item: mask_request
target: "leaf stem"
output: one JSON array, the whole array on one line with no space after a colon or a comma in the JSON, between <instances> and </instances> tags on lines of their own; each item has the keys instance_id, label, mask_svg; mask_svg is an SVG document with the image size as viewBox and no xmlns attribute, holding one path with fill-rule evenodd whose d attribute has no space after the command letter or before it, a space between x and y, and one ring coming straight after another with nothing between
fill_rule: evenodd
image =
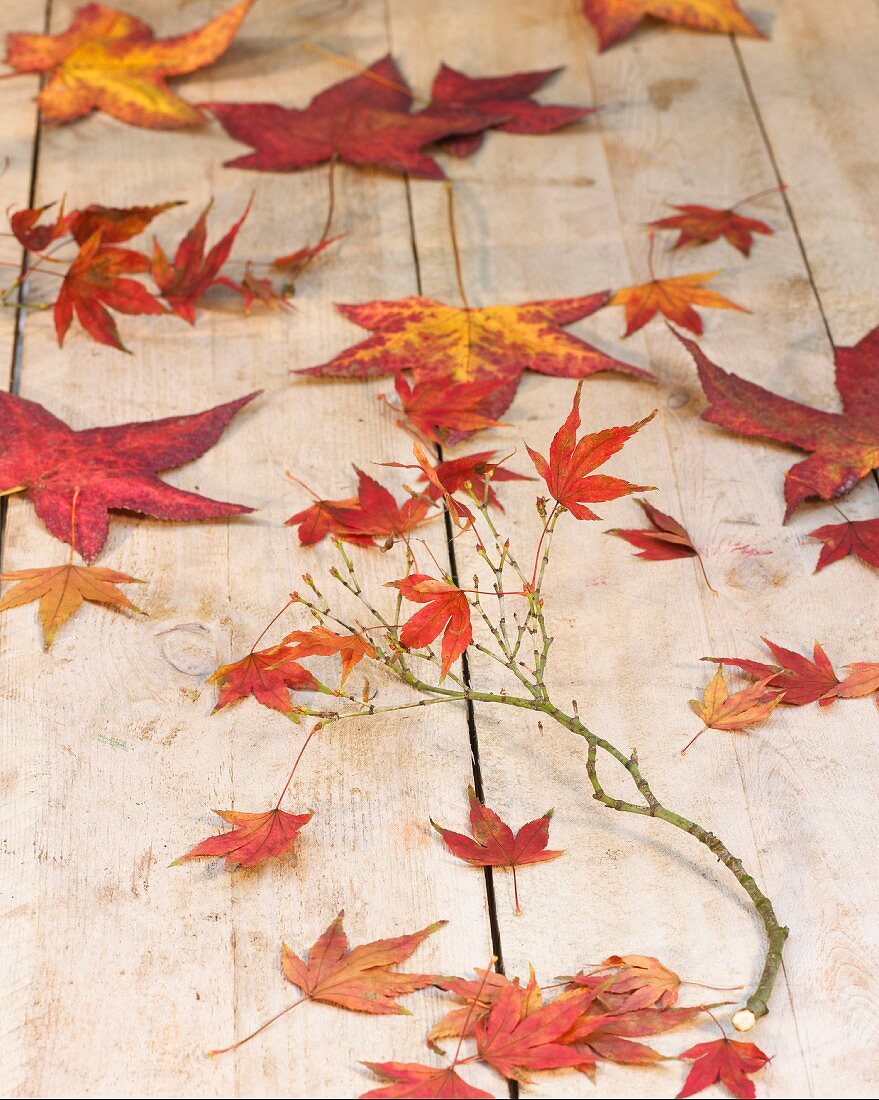
<instances>
[{"instance_id":1,"label":"leaf stem","mask_svg":"<svg viewBox=\"0 0 879 1100\"><path fill-rule=\"evenodd\" d=\"M236 1050L264 1031L279 1019L295 1008L309 1000L309 997L303 997L298 1000L288 1005L265 1022L255 1030L243 1038L223 1048L208 1050L208 1055L213 1057Z\"/></svg>"}]
</instances>

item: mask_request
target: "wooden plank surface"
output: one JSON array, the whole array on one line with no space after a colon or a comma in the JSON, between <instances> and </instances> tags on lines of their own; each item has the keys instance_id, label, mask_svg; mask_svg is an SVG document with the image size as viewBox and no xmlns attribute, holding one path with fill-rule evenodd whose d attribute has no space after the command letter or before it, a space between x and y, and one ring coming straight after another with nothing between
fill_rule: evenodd
<instances>
[{"instance_id":1,"label":"wooden plank surface","mask_svg":"<svg viewBox=\"0 0 879 1100\"><path fill-rule=\"evenodd\" d=\"M44 655L32 606L0 618L4 706L0 712L5 848L0 880L5 910L2 1093L9 1096L350 1096L370 1086L360 1059L424 1059L423 1034L443 1002L430 992L409 999L415 1018L373 1020L310 1005L234 1055L208 1061L203 1052L242 1035L291 1000L276 966L279 940L304 950L343 905L353 941L412 930L443 916L454 920L416 955L419 968L468 973L492 951L484 880L439 851L425 819L462 824L471 763L466 715L450 707L335 729L313 745L294 787L295 808L317 811L297 860L260 873L231 875L207 864L168 869L168 862L214 828L212 806L259 810L276 796L304 733L246 703L211 718L210 670L247 649L306 568L318 575L330 555L299 550L283 520L303 503L285 468L331 497L348 491L351 463L405 457L408 445L370 386L290 382L289 369L323 361L359 337L330 303L422 293L457 301L443 187L339 167L337 224L350 236L302 282L293 315L256 312L245 322L223 301L190 329L175 320L125 318L127 358L75 336L59 351L48 314L27 316L19 390L79 427L195 411L261 387L265 392L210 453L168 480L260 509L238 522L186 526L115 517L102 563L145 579L145 620L88 608ZM348 71L302 48L306 41L367 65L392 47L413 87L424 93L439 60L480 75L566 64L547 99L604 105L600 117L548 138L493 134L475 159L451 163L467 294L475 305L582 294L647 278L647 222L678 200L727 205L785 179L791 190L759 204L778 235L759 241L749 262L723 244L677 254L659 237L654 261L661 274L724 269L715 286L753 312L706 314L705 351L720 364L797 399L836 409L829 338L852 342L873 325L879 268L875 141L860 120L876 116L870 65L879 41L879 14L871 0L847 0L831 21L819 0L779 0L757 15L773 30L772 43L744 43L652 25L600 58L575 0L370 0L344 5L261 0L225 59L183 84L191 101L267 99L298 105ZM703 402L691 363L659 322L625 342L621 310L607 310L570 330L658 374L658 386L604 375L584 385L583 416L589 428L660 413L615 462L613 473L660 486L655 500L694 534L719 595L712 598L692 561L646 564L601 531L639 518L633 503L607 505L604 524L570 524L558 537L547 609L555 632L551 682L562 706L575 697L587 724L625 749L637 745L647 776L668 805L711 826L755 873L791 930L785 969L755 1040L775 1057L757 1085L761 1096L873 1096L879 1065L875 1040L879 894L870 851L879 719L870 700L785 710L747 738L708 733L682 761L677 751L697 727L685 704L708 680L703 654L761 655L761 633L797 649L821 639L836 662L873 659L879 649L870 572L851 561L812 576L817 549L806 536L830 511L810 506L783 528L781 486L791 451L736 439L697 418ZM477 713L479 761L488 803L519 823L554 806L553 843L568 854L522 877L524 916L514 917L509 879L495 875L500 943L508 973L524 975L532 962L542 983L615 952L656 953L691 981L729 985L757 978L762 941L751 912L690 838L591 805L581 747L568 732L492 709ZM35 200L121 204L188 199L157 231L167 247L213 195L215 235L256 195L236 256L264 259L314 238L324 218L326 174L252 175L219 167L235 148L215 125L198 134L156 134L96 118L42 134ZM494 446L518 450L511 466L526 470L522 437L542 450L570 406L574 384L529 375ZM683 1070L673 1062L652 1072L601 1066L595 1086L575 1073L539 1078L522 1096L667 1096L679 1089ZM33 148L32 81L0 82L0 110L11 167L0 181L5 206L26 201ZM10 502L3 569L63 560L25 500ZM160 32L198 24L225 4L131 2ZM530 487L503 486L508 523L525 560L538 534ZM6 29L40 28L44 4L14 0ZM877 515L877 488L866 482L845 502L851 516ZM393 576L393 561L364 555L372 584ZM53 0L52 28L65 26L75 5ZM671 1054L702 1033L701 1029L657 1042ZM8 363L14 337L12 314L0 317ZM448 553L438 524L429 537L440 562ZM495 1077L470 1075L499 1096L508 1094ZM474 682L486 686L495 675L474 660ZM456 541L462 578L477 566ZM611 793L629 793L607 772Z\"/></svg>"}]
</instances>

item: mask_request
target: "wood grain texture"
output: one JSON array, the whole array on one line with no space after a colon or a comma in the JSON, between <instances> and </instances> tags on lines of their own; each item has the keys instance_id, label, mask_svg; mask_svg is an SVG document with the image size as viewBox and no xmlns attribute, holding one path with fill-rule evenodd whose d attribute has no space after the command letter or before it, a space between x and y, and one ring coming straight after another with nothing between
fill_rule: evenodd
<instances>
[{"instance_id":1,"label":"wood grain texture","mask_svg":"<svg viewBox=\"0 0 879 1100\"><path fill-rule=\"evenodd\" d=\"M287 808L316 810L294 861L233 876L209 862L168 869L168 862L216 828L212 807L259 810L273 803L305 731L245 701L212 718L211 669L245 651L306 569L320 576L332 554L300 550L284 520L305 501L285 469L329 497L349 491L352 462L407 458L408 444L374 396L389 386L292 381L289 370L323 361L362 336L331 305L415 293L457 301L443 186L339 167L337 227L350 235L303 280L292 314L255 312L244 321L231 298L216 302L191 329L174 319L124 318L128 358L73 335L59 351L48 314L27 317L19 390L80 427L195 411L261 387L265 392L208 455L168 477L172 483L257 507L256 515L230 523L183 526L115 516L102 563L144 578L145 620L87 607L43 655L33 606L0 617L3 965L1 1094L11 1096L355 1096L373 1084L359 1060L424 1059L423 1035L443 1004L429 991L406 1000L415 1018L369 1019L309 1004L233 1056L209 1060L204 1051L240 1037L296 997L277 969L280 939L303 952L342 906L353 943L452 919L413 959L412 968L470 974L492 951L483 876L441 851L426 818L463 826L471 764L466 715L447 707L332 728L308 751ZM745 260L723 243L673 254L659 235L653 260L661 275L722 269L714 285L753 313L706 313L705 351L719 363L775 390L827 408L837 408L826 322L839 343L856 340L877 321L876 94L871 72L879 35L873 0L847 0L830 19L820 0L777 0L757 13L773 41L740 43L647 23L629 42L599 57L576 0L260 0L226 57L179 84L191 101L267 99L298 105L349 71L304 49L307 42L368 65L391 47L415 89L425 93L439 60L477 75L567 65L542 99L603 105L600 116L547 138L492 134L476 158L452 162L466 292L475 306L582 294L647 278L647 223L676 201L729 205L784 178L791 190L754 208L778 230ZM821 639L836 663L876 658L875 576L851 560L812 576L818 548L805 536L834 513L809 506L783 528L781 486L791 451L735 438L697 418L704 404L691 363L658 320L626 342L621 310L607 309L570 330L658 374L657 386L605 375L585 382L582 413L588 429L660 413L614 462L612 473L660 486L653 499L691 530L719 596L710 596L694 562L644 563L602 530L641 519L630 501L605 506L602 524L568 524L558 536L547 607L555 635L551 682L562 706L574 697L587 724L625 749L637 745L646 773L665 803L713 828L763 884L792 933L770 1012L753 1037L775 1059L758 1080L761 1096L872 1096L879 1073L876 1038L879 899L869 825L876 798L879 717L869 699L780 711L753 735L706 734L683 761L677 751L697 727L685 704L709 679L703 654L761 655L760 634L799 649ZM734 882L686 836L591 804L581 745L567 732L498 708L478 712L479 759L488 802L516 825L554 807L552 843L567 855L521 873L522 917L514 917L509 876L494 875L500 942L508 974L525 974L531 962L543 983L616 952L655 953L689 980L728 986L757 977L762 942ZM188 199L156 227L167 248L213 195L215 236L256 196L235 256L265 259L314 239L325 216L326 172L254 175L220 167L239 148L214 125L194 134L154 134L98 117L43 133L35 201L130 203ZM517 451L510 466L528 472L522 439L543 450L569 408L575 384L527 375L505 427L479 443ZM673 1096L684 1070L672 1062L652 1072L601 1066L595 1086L576 1073L541 1076L522 1097ZM32 80L0 82L0 112L10 167L0 181L5 206L26 201L33 150ZM26 500L11 501L3 569L61 561L64 549L46 535ZM199 24L227 3L129 1L161 34ZM502 486L506 521L525 560L539 533L531 486ZM5 28L40 28L43 3L12 0ZM850 516L876 516L877 488L864 482L845 503ZM395 562L377 553L361 555L371 586L395 575ZM657 1041L670 1054L709 1034L706 1027ZM455 555L463 579L479 567L458 538ZM53 0L52 28L64 27L75 4ZM469 1079L504 1097L504 1083L470 1068ZM11 363L12 314L2 314L0 340ZM441 563L448 553L439 523L427 538ZM496 685L495 672L473 661L474 683ZM602 773L611 794L629 795L609 766Z\"/></svg>"}]
</instances>

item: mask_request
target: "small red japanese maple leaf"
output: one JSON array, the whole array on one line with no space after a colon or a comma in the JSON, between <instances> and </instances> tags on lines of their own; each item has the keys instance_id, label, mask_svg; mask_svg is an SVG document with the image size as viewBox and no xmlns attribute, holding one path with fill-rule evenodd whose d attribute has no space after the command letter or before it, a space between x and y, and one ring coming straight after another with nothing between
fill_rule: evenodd
<instances>
[{"instance_id":1,"label":"small red japanese maple leaf","mask_svg":"<svg viewBox=\"0 0 879 1100\"><path fill-rule=\"evenodd\" d=\"M631 1011L643 1008L667 1009L676 1003L681 982L679 976L654 957L637 955L611 955L600 966L559 979L567 982L569 989L585 988L593 991L607 1005L617 1011L622 1010Z\"/></svg>"},{"instance_id":2,"label":"small red japanese maple leaf","mask_svg":"<svg viewBox=\"0 0 879 1100\"><path fill-rule=\"evenodd\" d=\"M597 997L573 1024L564 1039L582 1053L585 1067L600 1061L629 1065L654 1065L663 1060L664 1056L648 1045L632 1039L661 1034L680 1026L692 1023L704 1010L701 1006L663 1009L644 1007L632 1010L616 1009L608 1012Z\"/></svg>"},{"instance_id":3,"label":"small red japanese maple leaf","mask_svg":"<svg viewBox=\"0 0 879 1100\"><path fill-rule=\"evenodd\" d=\"M248 305L257 295L250 289L221 274L239 232L250 211L250 202L241 216L220 240L206 253L207 217L213 203L209 203L196 222L179 243L172 263L159 244L155 241L151 268L153 278L162 296L176 314L191 324L195 322L196 307L205 293L213 286L222 285L242 295Z\"/></svg>"},{"instance_id":4,"label":"small red japanese maple leaf","mask_svg":"<svg viewBox=\"0 0 879 1100\"><path fill-rule=\"evenodd\" d=\"M502 465L506 458L495 461L497 451L489 450L465 455L452 459L444 459L432 468L432 477L423 469L418 481L425 484L424 493L436 501L446 494L453 494L465 488L477 501L483 501L503 512L503 508L494 490L494 485L501 482L535 480L530 477L507 469Z\"/></svg>"},{"instance_id":5,"label":"small red japanese maple leaf","mask_svg":"<svg viewBox=\"0 0 879 1100\"><path fill-rule=\"evenodd\" d=\"M204 103L233 139L251 146L254 151L226 162L227 166L266 171L290 171L309 167L336 157L353 165L376 165L428 178L444 179L442 168L423 148L453 134L480 132L504 119L503 114L490 114L464 106L411 113L412 94L391 56L386 56L357 76L331 86L316 96L304 110L267 103Z\"/></svg>"},{"instance_id":6,"label":"small red japanese maple leaf","mask_svg":"<svg viewBox=\"0 0 879 1100\"><path fill-rule=\"evenodd\" d=\"M571 411L552 441L548 459L526 444L526 448L539 474L544 480L553 499L579 520L593 520L601 518L586 505L593 503L609 501L635 492L651 490L656 487L635 485L621 479L604 475L593 475L593 471L621 449L636 432L653 418L655 412L632 425L606 429L576 438L581 422L579 410L582 381L577 387Z\"/></svg>"},{"instance_id":7,"label":"small red japanese maple leaf","mask_svg":"<svg viewBox=\"0 0 879 1100\"><path fill-rule=\"evenodd\" d=\"M296 715L296 708L290 698L290 691L317 691L320 685L313 675L294 659L296 655L290 646L279 644L263 650L253 651L236 661L219 667L209 678L209 682L220 684L219 698L213 710L213 714L233 702L251 695L262 705L290 716Z\"/></svg>"},{"instance_id":8,"label":"small red japanese maple leaf","mask_svg":"<svg viewBox=\"0 0 879 1100\"><path fill-rule=\"evenodd\" d=\"M664 318L698 335L703 332L702 319L693 307L709 308L745 312L749 311L714 291L706 288L704 284L717 276L720 272L714 271L662 278L653 277L646 283L623 288L615 293L609 304L623 306L627 323L624 338L638 331L658 314L662 314Z\"/></svg>"},{"instance_id":9,"label":"small red japanese maple leaf","mask_svg":"<svg viewBox=\"0 0 879 1100\"><path fill-rule=\"evenodd\" d=\"M110 509L123 509L168 520L197 521L252 512L250 507L218 501L165 484L156 473L178 467L202 455L216 443L235 414L258 395L254 393L197 414L76 431L35 402L0 392L0 493L24 489L51 535L71 544L89 563L99 555L108 534Z\"/></svg>"},{"instance_id":10,"label":"small red japanese maple leaf","mask_svg":"<svg viewBox=\"0 0 879 1100\"><path fill-rule=\"evenodd\" d=\"M750 256L754 234L773 235L775 231L765 222L737 213L739 207L772 191L765 191L749 197L728 208L718 208L697 204L671 205L678 213L648 223L650 228L678 230L678 236L672 248L676 250L686 246L708 244L722 237L746 257Z\"/></svg>"},{"instance_id":11,"label":"small red japanese maple leaf","mask_svg":"<svg viewBox=\"0 0 879 1100\"><path fill-rule=\"evenodd\" d=\"M516 134L545 134L595 113L596 108L588 108L542 104L532 98L533 94L563 70L559 68L490 77L471 77L442 63L432 84L430 104L424 113L429 114L436 109L443 111L449 108L471 108L493 115L506 116L493 129ZM463 136L453 135L440 141L441 148L456 156L465 157L477 151L483 143L484 133L475 133Z\"/></svg>"},{"instance_id":12,"label":"small red japanese maple leaf","mask_svg":"<svg viewBox=\"0 0 879 1100\"><path fill-rule=\"evenodd\" d=\"M697 558L705 583L713 595L718 594L710 582L700 552L695 546L687 530L671 516L662 512L644 500L637 500L651 525L648 529L610 529L606 533L620 538L637 548L638 552L635 556L648 561L662 561L693 557Z\"/></svg>"},{"instance_id":13,"label":"small red japanese maple leaf","mask_svg":"<svg viewBox=\"0 0 879 1100\"><path fill-rule=\"evenodd\" d=\"M767 687L783 689L784 693L783 703L800 707L816 701L824 708L834 702L840 681L826 653L820 644L815 641L812 659L777 644L764 637L763 642L770 649L776 661L775 665L750 660L727 657L703 658L719 665L738 668L748 675L761 679L767 678Z\"/></svg>"},{"instance_id":14,"label":"small red japanese maple leaf","mask_svg":"<svg viewBox=\"0 0 879 1100\"><path fill-rule=\"evenodd\" d=\"M300 830L312 819L313 813L291 814L276 808L262 813L249 813L219 810L213 811L234 828L224 833L209 837L199 843L188 852L174 861L170 866L176 866L188 860L201 857L225 858L227 866L250 867L255 866L267 860L280 857L292 850Z\"/></svg>"},{"instance_id":15,"label":"small red japanese maple leaf","mask_svg":"<svg viewBox=\"0 0 879 1100\"><path fill-rule=\"evenodd\" d=\"M497 380L454 383L439 379L429 379L409 385L401 372L395 378L395 389L405 418L423 437L437 443L455 442L477 431L497 426L499 422L484 412L498 388Z\"/></svg>"},{"instance_id":16,"label":"small red japanese maple leaf","mask_svg":"<svg viewBox=\"0 0 879 1100\"><path fill-rule=\"evenodd\" d=\"M390 491L373 478L355 467L358 478L358 496L334 500L316 500L313 504L290 517L285 524L298 527L299 541L303 546L316 544L329 535L348 543L363 546L382 545L386 548L424 521L431 507L431 502L423 497L410 497L399 506Z\"/></svg>"},{"instance_id":17,"label":"small red japanese maple leaf","mask_svg":"<svg viewBox=\"0 0 879 1100\"><path fill-rule=\"evenodd\" d=\"M843 412L827 412L778 395L717 366L706 357L696 343L677 334L694 359L709 406L702 414L702 419L722 426L739 435L773 440L809 453L809 457L795 464L785 475L785 522L800 504L814 496L828 501L844 495L879 465L879 326L852 347L835 347L836 384L842 403Z\"/></svg>"},{"instance_id":18,"label":"small red japanese maple leaf","mask_svg":"<svg viewBox=\"0 0 879 1100\"><path fill-rule=\"evenodd\" d=\"M351 671L366 657L375 657L376 651L366 638L359 634L341 635L322 625L318 625L305 632L300 630L289 633L284 639L284 644L291 647L293 658L312 656L328 656L337 654L341 657L342 669L340 686L344 684Z\"/></svg>"},{"instance_id":19,"label":"small red japanese maple leaf","mask_svg":"<svg viewBox=\"0 0 879 1100\"><path fill-rule=\"evenodd\" d=\"M428 647L442 634L441 655L441 681L447 675L452 665L464 652L472 640L470 609L465 593L453 584L422 574L415 573L399 581L389 582L389 586L396 587L408 601L426 605L403 624L399 636L400 643L408 649L420 649Z\"/></svg>"},{"instance_id":20,"label":"small red japanese maple leaf","mask_svg":"<svg viewBox=\"0 0 879 1100\"><path fill-rule=\"evenodd\" d=\"M13 234L22 246L29 251L40 252L46 249L49 245L69 232L69 225L72 215L65 214L63 200L59 207L55 221L44 224L39 224L43 214L54 207L56 203L49 203L37 208L28 208L8 213L9 224Z\"/></svg>"},{"instance_id":21,"label":"small red japanese maple leaf","mask_svg":"<svg viewBox=\"0 0 879 1100\"><path fill-rule=\"evenodd\" d=\"M810 532L808 536L823 543L814 572L819 572L827 566L852 554L872 567L879 567L879 519L853 520L846 518L840 523L825 525Z\"/></svg>"},{"instance_id":22,"label":"small red japanese maple leaf","mask_svg":"<svg viewBox=\"0 0 879 1100\"><path fill-rule=\"evenodd\" d=\"M563 854L563 850L546 850L549 839L549 826L553 811L549 810L541 817L525 824L514 834L495 812L480 802L472 785L468 790L470 809L470 825L472 837L439 826L431 818L431 823L455 856L475 866L509 868L513 877L515 912L521 914L518 891L517 871L520 867L555 859Z\"/></svg>"},{"instance_id":23,"label":"small red japanese maple leaf","mask_svg":"<svg viewBox=\"0 0 879 1100\"><path fill-rule=\"evenodd\" d=\"M755 1100L755 1086L749 1077L761 1069L771 1060L756 1045L723 1038L695 1045L682 1053L678 1058L694 1062L683 1087L677 1095L677 1100L691 1096L718 1082L724 1084L734 1096L746 1100Z\"/></svg>"},{"instance_id":24,"label":"small red japanese maple leaf","mask_svg":"<svg viewBox=\"0 0 879 1100\"><path fill-rule=\"evenodd\" d=\"M472 1086L457 1074L454 1066L438 1067L415 1063L387 1062L383 1063L363 1062L377 1076L391 1083L385 1086L361 1094L360 1100L396 1100L400 1098L441 1098L447 1100L491 1100L492 1094Z\"/></svg>"},{"instance_id":25,"label":"small red japanese maple leaf","mask_svg":"<svg viewBox=\"0 0 879 1100\"><path fill-rule=\"evenodd\" d=\"M122 344L117 325L109 309L128 315L165 313L163 306L142 284L127 276L149 272L149 260L140 252L102 244L102 230L97 230L85 241L65 274L58 297L54 305L54 323L59 345L63 343L75 315L84 329L96 342L124 351L129 350Z\"/></svg>"}]
</instances>

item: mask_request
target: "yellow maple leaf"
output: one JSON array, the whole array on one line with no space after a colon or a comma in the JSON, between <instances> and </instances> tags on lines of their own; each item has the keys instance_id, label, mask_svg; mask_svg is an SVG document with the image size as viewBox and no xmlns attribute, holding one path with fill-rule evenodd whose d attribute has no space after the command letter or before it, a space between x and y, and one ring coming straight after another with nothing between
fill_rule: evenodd
<instances>
[{"instance_id":1,"label":"yellow maple leaf","mask_svg":"<svg viewBox=\"0 0 879 1100\"><path fill-rule=\"evenodd\" d=\"M172 38L155 40L151 27L131 15L93 2L78 8L68 29L59 34L10 33L7 38L6 63L19 71L51 74L37 97L45 122L66 123L98 109L124 122L149 128L168 129L204 124L205 117L201 111L170 91L164 78L190 73L216 60L227 49L254 0L240 0L233 7L194 31Z\"/></svg>"},{"instance_id":2,"label":"yellow maple leaf","mask_svg":"<svg viewBox=\"0 0 879 1100\"><path fill-rule=\"evenodd\" d=\"M711 32L738 34L754 37L766 37L743 13L736 0L582 0L584 13L598 34L601 51L607 49L629 35L647 15L673 24Z\"/></svg>"},{"instance_id":3,"label":"yellow maple leaf","mask_svg":"<svg viewBox=\"0 0 879 1100\"><path fill-rule=\"evenodd\" d=\"M681 751L682 755L705 730L710 729L739 732L765 721L783 698L785 693L776 689L768 689L769 682L776 677L775 673L730 695L721 667L704 691L702 700L690 700L690 708L705 725Z\"/></svg>"}]
</instances>

